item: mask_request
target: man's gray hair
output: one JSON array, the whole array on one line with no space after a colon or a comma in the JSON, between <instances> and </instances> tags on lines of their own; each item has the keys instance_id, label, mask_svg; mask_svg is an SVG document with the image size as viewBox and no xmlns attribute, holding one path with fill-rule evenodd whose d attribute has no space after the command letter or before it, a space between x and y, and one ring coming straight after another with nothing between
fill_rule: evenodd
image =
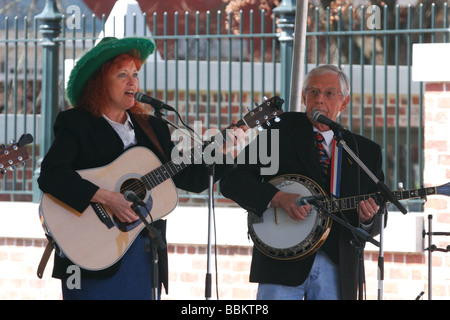
<instances>
[{"instance_id":1,"label":"man's gray hair","mask_svg":"<svg viewBox=\"0 0 450 320\"><path fill-rule=\"evenodd\" d=\"M305 77L302 90L305 91L305 90L308 86L310 79L310 77L329 73L336 74L339 76L340 80L340 84L341 88L344 98L350 95L350 82L348 76L337 67L337 66L329 64L325 64L327 65L321 65L310 70Z\"/></svg>"}]
</instances>

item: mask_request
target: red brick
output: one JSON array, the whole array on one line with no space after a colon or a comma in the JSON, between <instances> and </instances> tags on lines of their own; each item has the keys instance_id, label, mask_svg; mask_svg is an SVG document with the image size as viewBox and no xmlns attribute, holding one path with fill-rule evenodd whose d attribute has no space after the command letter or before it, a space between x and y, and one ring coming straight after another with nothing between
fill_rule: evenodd
<instances>
[{"instance_id":1,"label":"red brick","mask_svg":"<svg viewBox=\"0 0 450 320\"><path fill-rule=\"evenodd\" d=\"M426 91L444 91L444 84L442 83L436 83L430 82L432 83L426 83L425 88Z\"/></svg>"},{"instance_id":2,"label":"red brick","mask_svg":"<svg viewBox=\"0 0 450 320\"><path fill-rule=\"evenodd\" d=\"M413 263L418 264L422 264L424 263L424 259L423 255L406 255L406 263L408 264Z\"/></svg>"},{"instance_id":3,"label":"red brick","mask_svg":"<svg viewBox=\"0 0 450 320\"><path fill-rule=\"evenodd\" d=\"M390 279L408 279L409 277L409 270L402 268L391 268L389 271L389 275Z\"/></svg>"}]
</instances>

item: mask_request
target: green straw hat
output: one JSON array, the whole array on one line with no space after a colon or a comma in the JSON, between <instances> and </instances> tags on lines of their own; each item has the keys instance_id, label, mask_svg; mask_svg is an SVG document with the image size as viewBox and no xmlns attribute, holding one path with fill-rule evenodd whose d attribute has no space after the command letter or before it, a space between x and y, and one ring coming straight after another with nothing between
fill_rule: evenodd
<instances>
[{"instance_id":1,"label":"green straw hat","mask_svg":"<svg viewBox=\"0 0 450 320\"><path fill-rule=\"evenodd\" d=\"M82 91L88 80L103 64L121 54L130 52L136 50L140 55L139 57L143 63L155 49L155 45L151 40L146 38L128 37L120 39L113 37L105 37L95 46L84 54L78 61L72 70L67 85L67 98L71 106L76 107Z\"/></svg>"}]
</instances>

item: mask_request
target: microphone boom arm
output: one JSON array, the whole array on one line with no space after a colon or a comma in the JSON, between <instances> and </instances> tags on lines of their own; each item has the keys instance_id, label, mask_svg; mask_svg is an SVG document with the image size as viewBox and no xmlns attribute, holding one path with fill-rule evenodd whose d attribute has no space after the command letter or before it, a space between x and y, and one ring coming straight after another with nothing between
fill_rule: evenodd
<instances>
[{"instance_id":1,"label":"microphone boom arm","mask_svg":"<svg viewBox=\"0 0 450 320\"><path fill-rule=\"evenodd\" d=\"M398 200L389 188L372 173L367 167L354 153L348 146L342 138L335 134L335 138L338 145L343 147L347 152L358 164L374 182L377 186L381 193L384 198L396 206L404 215L408 212L404 207Z\"/></svg>"}]
</instances>

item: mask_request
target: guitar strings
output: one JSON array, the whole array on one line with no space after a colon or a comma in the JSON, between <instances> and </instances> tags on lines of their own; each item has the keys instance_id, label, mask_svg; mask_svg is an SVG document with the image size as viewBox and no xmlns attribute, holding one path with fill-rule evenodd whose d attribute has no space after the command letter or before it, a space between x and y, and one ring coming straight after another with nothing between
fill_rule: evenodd
<instances>
[{"instance_id":1,"label":"guitar strings","mask_svg":"<svg viewBox=\"0 0 450 320\"><path fill-rule=\"evenodd\" d=\"M189 165L192 162L186 161L189 164L186 164L184 160L189 160L185 157L194 157L202 155L201 151L194 147L187 152L181 156L173 160L166 163L146 174L130 184L124 192L128 190L138 193L146 193L146 189L150 190L168 179ZM174 163L176 162L179 163L179 164Z\"/></svg>"},{"instance_id":2,"label":"guitar strings","mask_svg":"<svg viewBox=\"0 0 450 320\"><path fill-rule=\"evenodd\" d=\"M143 176L136 181L127 186L128 190L139 193L145 192L145 186L149 185L148 191L149 190L155 187L183 169L188 165L182 160L191 160L191 156L195 160L197 156L202 156L203 146L201 148L195 147L191 148L188 152L186 152L181 156L175 159L170 161L163 165L153 170L149 173ZM223 139L225 136L226 129L231 128L231 124L230 126L220 132ZM271 101L275 98L272 98L265 102L267 106L271 106ZM247 116L251 119L256 116L250 112ZM243 121L242 118L237 124L247 124L247 121ZM180 164L175 164L175 161L179 161ZM216 143L215 139L210 143ZM187 162L190 164L193 162L189 161ZM170 171L176 171L171 173ZM144 188L141 186L144 185ZM163 178L161 181L161 177Z\"/></svg>"}]
</instances>

